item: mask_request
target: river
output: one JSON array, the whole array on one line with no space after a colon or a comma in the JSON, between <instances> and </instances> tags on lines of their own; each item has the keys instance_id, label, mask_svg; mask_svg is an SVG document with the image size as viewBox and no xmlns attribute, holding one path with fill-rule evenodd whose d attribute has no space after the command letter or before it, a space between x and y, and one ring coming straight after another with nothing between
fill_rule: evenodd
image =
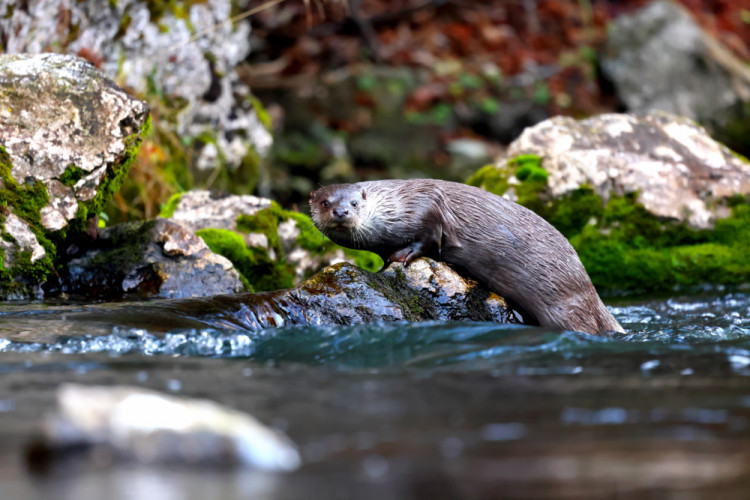
<instances>
[{"instance_id":1,"label":"river","mask_svg":"<svg viewBox=\"0 0 750 500\"><path fill-rule=\"evenodd\" d=\"M550 498L750 498L750 293L716 288L671 297L621 298L606 301L628 333L611 339L523 326L476 323L371 324L337 328L293 327L253 332L227 321L187 314L179 302L89 305L50 303L5 304L0 309L0 499L204 499L267 498L271 499ZM207 398L247 412L288 434L300 449L303 465L296 473L276 474L238 469L199 469L129 464L63 464L44 474L27 468L24 451L44 415L53 409L55 389L63 382L134 385L185 396Z\"/></svg>"}]
</instances>

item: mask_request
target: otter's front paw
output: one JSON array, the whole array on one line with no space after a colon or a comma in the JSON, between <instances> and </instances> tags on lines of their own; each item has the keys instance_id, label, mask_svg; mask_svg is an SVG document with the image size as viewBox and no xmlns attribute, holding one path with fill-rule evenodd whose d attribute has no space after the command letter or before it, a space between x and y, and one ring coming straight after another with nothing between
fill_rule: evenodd
<instances>
[{"instance_id":1,"label":"otter's front paw","mask_svg":"<svg viewBox=\"0 0 750 500\"><path fill-rule=\"evenodd\" d=\"M387 264L395 262L402 262L406 266L410 264L414 260L419 257L423 254L422 249L422 245L418 244L412 244L404 248L393 253L387 260Z\"/></svg>"}]
</instances>

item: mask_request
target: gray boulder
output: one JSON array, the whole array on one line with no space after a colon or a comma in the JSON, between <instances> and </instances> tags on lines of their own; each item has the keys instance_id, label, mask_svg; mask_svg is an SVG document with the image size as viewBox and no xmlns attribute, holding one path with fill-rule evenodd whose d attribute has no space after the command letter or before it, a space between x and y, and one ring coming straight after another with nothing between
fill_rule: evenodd
<instances>
[{"instance_id":1,"label":"gray boulder","mask_svg":"<svg viewBox=\"0 0 750 500\"><path fill-rule=\"evenodd\" d=\"M328 326L357 324L378 321L472 320L504 323L521 323L518 318L501 297L480 286L474 281L461 277L446 264L422 257L406 267L396 262L381 273L372 273L347 263L340 263L326 268L296 288L268 294L256 294L242 299L241 313L234 316L241 326L252 330L289 325L311 325Z\"/></svg>"},{"instance_id":2,"label":"gray boulder","mask_svg":"<svg viewBox=\"0 0 750 500\"><path fill-rule=\"evenodd\" d=\"M657 1L650 4L633 14L620 16L609 27L608 38L602 54L601 65L604 72L613 82L620 97L631 112L643 112L660 110L682 115L698 121L714 131L722 129L729 121L741 118L743 104L750 103L750 68L701 28L689 12L675 2Z\"/></svg>"},{"instance_id":3,"label":"gray boulder","mask_svg":"<svg viewBox=\"0 0 750 500\"><path fill-rule=\"evenodd\" d=\"M421 257L406 267L396 262L382 272L372 273L345 262L327 267L295 288L271 292L228 295L169 301L155 301L144 304L134 304L91 306L84 311L71 311L65 315L74 320L87 321L91 332L111 333L112 325L152 328L154 324L163 324L170 328L198 328L215 327L256 331L268 328L297 325L330 326L359 324L377 321L475 320L503 323L521 323L520 319L507 305L503 299L471 280L463 278L445 264Z\"/></svg>"},{"instance_id":4,"label":"gray boulder","mask_svg":"<svg viewBox=\"0 0 750 500\"><path fill-rule=\"evenodd\" d=\"M659 218L684 222L695 228L709 228L715 220L731 214L722 201L732 196L750 194L750 164L710 137L705 130L687 119L659 112L646 115L606 114L579 121L566 117L555 117L528 129L509 147L506 158L498 163L501 170L507 169L508 161L521 155L535 155L543 159L543 167L548 173L547 189L553 198L570 193L583 186L588 186L605 201L613 195L637 194L637 199L650 212ZM518 180L512 177L509 184L518 184ZM512 190L505 195L513 198Z\"/></svg>"}]
</instances>

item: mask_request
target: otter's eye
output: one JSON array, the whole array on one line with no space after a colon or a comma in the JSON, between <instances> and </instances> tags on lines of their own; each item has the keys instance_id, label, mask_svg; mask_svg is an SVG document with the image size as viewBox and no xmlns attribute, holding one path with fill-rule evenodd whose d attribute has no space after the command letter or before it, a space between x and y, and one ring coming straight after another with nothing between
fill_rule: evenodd
<instances>
[{"instance_id":1,"label":"otter's eye","mask_svg":"<svg viewBox=\"0 0 750 500\"><path fill-rule=\"evenodd\" d=\"M353 200L352 199L351 204L353 207L357 207L357 201Z\"/></svg>"},{"instance_id":2,"label":"otter's eye","mask_svg":"<svg viewBox=\"0 0 750 500\"><path fill-rule=\"evenodd\" d=\"M322 204L324 207L328 207L330 204L328 200L324 200L322 203Z\"/></svg>"}]
</instances>

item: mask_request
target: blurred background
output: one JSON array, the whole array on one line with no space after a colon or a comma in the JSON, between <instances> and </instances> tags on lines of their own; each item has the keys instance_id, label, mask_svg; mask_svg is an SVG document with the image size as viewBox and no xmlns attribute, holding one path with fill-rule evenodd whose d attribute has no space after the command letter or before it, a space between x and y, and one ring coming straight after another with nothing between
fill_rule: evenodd
<instances>
[{"instance_id":1,"label":"blurred background","mask_svg":"<svg viewBox=\"0 0 750 500\"><path fill-rule=\"evenodd\" d=\"M304 211L310 189L332 182L395 177L432 177L463 181L480 166L493 162L524 129L556 114L580 118L606 112L664 110L687 116L707 127L712 135L740 154L750 153L750 0L682 0L677 2L634 0L272 0L268 2L235 0L184 1L112 0L106 6L74 0L40 0L20 3L0 1L0 41L4 52L67 52L86 58L152 106L153 129L126 184L107 209L111 222L154 217L171 195L197 187L237 193L255 193Z\"/></svg>"}]
</instances>

